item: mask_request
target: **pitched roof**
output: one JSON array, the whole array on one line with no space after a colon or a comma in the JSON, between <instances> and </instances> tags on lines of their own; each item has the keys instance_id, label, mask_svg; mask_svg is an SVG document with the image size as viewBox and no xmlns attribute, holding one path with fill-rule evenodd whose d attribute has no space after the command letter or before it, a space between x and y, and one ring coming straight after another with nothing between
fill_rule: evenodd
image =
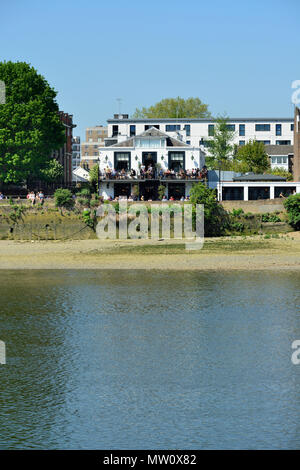
<instances>
[{"instance_id":1,"label":"pitched roof","mask_svg":"<svg viewBox=\"0 0 300 470\"><path fill-rule=\"evenodd\" d=\"M190 148L190 145L185 143L180 140L173 137L171 137L166 133L165 133L154 127L152 127L138 135L130 138L118 143L114 144L113 145L108 147L133 147L134 145L134 140L135 138L146 137L152 138L157 137L165 137L167 141L167 147L185 147Z\"/></svg>"},{"instance_id":2,"label":"pitched roof","mask_svg":"<svg viewBox=\"0 0 300 470\"><path fill-rule=\"evenodd\" d=\"M260 174L248 173L250 174L245 174L241 176L239 176L233 177L233 181L239 181L243 182L250 181L286 181L286 178L285 178L281 176L269 174Z\"/></svg>"},{"instance_id":3,"label":"pitched roof","mask_svg":"<svg viewBox=\"0 0 300 470\"><path fill-rule=\"evenodd\" d=\"M283 156L290 155L294 153L293 145L266 145L265 147L266 153L270 156L277 156L275 155Z\"/></svg>"}]
</instances>

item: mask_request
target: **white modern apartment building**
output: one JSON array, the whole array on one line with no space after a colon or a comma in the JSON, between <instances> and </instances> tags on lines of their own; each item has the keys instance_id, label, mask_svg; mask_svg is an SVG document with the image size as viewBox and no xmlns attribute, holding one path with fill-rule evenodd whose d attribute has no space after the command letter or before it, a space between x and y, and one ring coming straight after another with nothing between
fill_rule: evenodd
<instances>
[{"instance_id":1,"label":"white modern apartment building","mask_svg":"<svg viewBox=\"0 0 300 470\"><path fill-rule=\"evenodd\" d=\"M210 119L131 119L126 115L115 115L113 119L108 119L108 138L105 139L106 145L110 145L121 141L141 133L152 127L154 127L173 136L185 142L193 147L206 146L207 141L211 139L213 135L216 120ZM233 143L237 145L243 145L250 140L254 140L262 142L266 145L293 145L294 131L294 118L228 118L228 125L234 133L234 138Z\"/></svg>"}]
</instances>

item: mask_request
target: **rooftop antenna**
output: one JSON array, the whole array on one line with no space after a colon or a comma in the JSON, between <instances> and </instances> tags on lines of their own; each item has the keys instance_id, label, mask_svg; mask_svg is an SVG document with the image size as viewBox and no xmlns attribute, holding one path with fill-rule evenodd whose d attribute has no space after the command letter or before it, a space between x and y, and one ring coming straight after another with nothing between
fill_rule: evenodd
<instances>
[{"instance_id":1,"label":"rooftop antenna","mask_svg":"<svg viewBox=\"0 0 300 470\"><path fill-rule=\"evenodd\" d=\"M121 108L122 98L117 98L116 100L118 103L118 113L120 117L121 114Z\"/></svg>"}]
</instances>

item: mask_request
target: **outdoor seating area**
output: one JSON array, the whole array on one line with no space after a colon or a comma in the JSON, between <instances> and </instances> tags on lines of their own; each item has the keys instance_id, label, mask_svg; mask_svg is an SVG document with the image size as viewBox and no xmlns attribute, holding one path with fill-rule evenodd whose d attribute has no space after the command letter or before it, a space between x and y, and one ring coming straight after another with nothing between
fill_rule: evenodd
<instances>
[{"instance_id":1,"label":"outdoor seating area","mask_svg":"<svg viewBox=\"0 0 300 470\"><path fill-rule=\"evenodd\" d=\"M142 164L138 172L134 169L128 170L124 168L120 170L112 169L108 167L103 171L99 171L99 179L102 180L149 180L153 179L168 180L207 180L208 171L205 165L202 169L196 168L184 170L183 168L175 169L158 169L151 166L146 167Z\"/></svg>"}]
</instances>

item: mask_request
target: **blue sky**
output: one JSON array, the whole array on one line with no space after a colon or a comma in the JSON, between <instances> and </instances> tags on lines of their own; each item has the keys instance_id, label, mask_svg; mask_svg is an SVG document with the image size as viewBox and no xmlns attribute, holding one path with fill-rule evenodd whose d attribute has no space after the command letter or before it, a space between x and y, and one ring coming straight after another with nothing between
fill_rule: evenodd
<instances>
[{"instance_id":1,"label":"blue sky","mask_svg":"<svg viewBox=\"0 0 300 470\"><path fill-rule=\"evenodd\" d=\"M1 18L0 41L1 60L24 61L31 63L49 82L58 92L57 100L61 109L74 115L74 120L77 126L73 134L83 137L85 127L104 123L118 111L117 98L122 98L121 112L132 114L136 107L148 106L166 97L200 97L208 106L213 115L226 113L233 117L287 117L292 115L293 109L291 102L291 82L300 78L299 45L300 0L209 0L154 0L147 2L132 0L97 1L63 0L1 0L0 7Z\"/></svg>"}]
</instances>

